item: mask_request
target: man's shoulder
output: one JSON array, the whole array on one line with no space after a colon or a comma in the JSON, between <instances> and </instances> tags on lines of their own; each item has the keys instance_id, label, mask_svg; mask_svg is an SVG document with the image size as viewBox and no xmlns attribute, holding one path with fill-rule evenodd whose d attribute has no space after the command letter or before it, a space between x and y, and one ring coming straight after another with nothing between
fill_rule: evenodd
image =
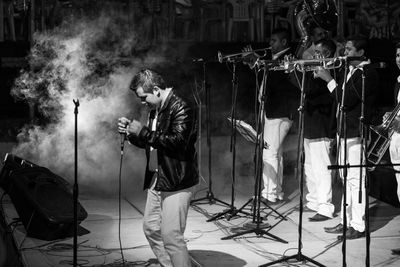
<instances>
[{"instance_id":1,"label":"man's shoulder","mask_svg":"<svg viewBox=\"0 0 400 267\"><path fill-rule=\"evenodd\" d=\"M366 75L371 76L375 78L379 77L377 69L371 64L368 64L364 66L364 71Z\"/></svg>"},{"instance_id":2,"label":"man's shoulder","mask_svg":"<svg viewBox=\"0 0 400 267\"><path fill-rule=\"evenodd\" d=\"M185 96L185 95L175 91L174 91L170 93L172 94L171 95L169 103L168 103L170 108L181 109L192 109L193 105L193 101L190 100L188 96Z\"/></svg>"}]
</instances>

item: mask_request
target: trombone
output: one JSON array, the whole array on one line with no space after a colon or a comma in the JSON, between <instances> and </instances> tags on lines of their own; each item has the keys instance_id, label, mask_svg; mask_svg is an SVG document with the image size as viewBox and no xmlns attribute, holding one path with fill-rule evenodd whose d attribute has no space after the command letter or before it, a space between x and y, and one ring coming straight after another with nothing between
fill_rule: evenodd
<instances>
[{"instance_id":1,"label":"trombone","mask_svg":"<svg viewBox=\"0 0 400 267\"><path fill-rule=\"evenodd\" d=\"M263 51L265 56L266 51L271 49L271 47L266 47L268 48L257 49L249 51L242 52L233 54L222 54L219 50L218 53L218 60L220 63L225 62L233 62L242 61L245 57L249 55L254 54L257 52L259 52Z\"/></svg>"}]
</instances>

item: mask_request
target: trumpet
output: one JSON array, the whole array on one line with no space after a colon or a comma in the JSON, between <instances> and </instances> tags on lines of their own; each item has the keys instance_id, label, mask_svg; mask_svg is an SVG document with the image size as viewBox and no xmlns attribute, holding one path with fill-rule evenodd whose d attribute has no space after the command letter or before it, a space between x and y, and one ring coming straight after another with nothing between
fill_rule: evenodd
<instances>
[{"instance_id":1,"label":"trumpet","mask_svg":"<svg viewBox=\"0 0 400 267\"><path fill-rule=\"evenodd\" d=\"M318 68L331 69L340 68L344 62L339 58L321 58L301 60L296 60L290 57L285 56L284 60L277 65L271 66L270 70L283 70L289 72L294 70L303 71L314 71L320 69ZM265 65L262 60L259 60L257 64L260 65Z\"/></svg>"},{"instance_id":2,"label":"trumpet","mask_svg":"<svg viewBox=\"0 0 400 267\"><path fill-rule=\"evenodd\" d=\"M255 53L258 52L264 51L265 54L266 52L266 51L271 49L271 47L266 47L268 48L256 49L251 51L247 51L233 54L222 54L219 50L218 53L218 61L221 63L225 61L226 62L235 62L240 61L247 56Z\"/></svg>"}]
</instances>

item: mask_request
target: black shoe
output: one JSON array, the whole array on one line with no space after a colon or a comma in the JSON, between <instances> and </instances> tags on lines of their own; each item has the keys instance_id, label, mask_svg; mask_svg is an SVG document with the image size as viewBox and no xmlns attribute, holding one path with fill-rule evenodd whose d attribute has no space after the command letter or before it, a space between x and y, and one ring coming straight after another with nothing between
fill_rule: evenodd
<instances>
[{"instance_id":1,"label":"black shoe","mask_svg":"<svg viewBox=\"0 0 400 267\"><path fill-rule=\"evenodd\" d=\"M365 237L365 231L363 232L358 231L353 228L354 227L349 227L346 232L346 239L350 240L355 239L362 238L360 237ZM343 235L339 235L341 236L338 236L338 240L343 240Z\"/></svg>"},{"instance_id":2,"label":"black shoe","mask_svg":"<svg viewBox=\"0 0 400 267\"><path fill-rule=\"evenodd\" d=\"M393 249L391 250L393 255L400 255L400 250L398 247L397 249Z\"/></svg>"},{"instance_id":3,"label":"black shoe","mask_svg":"<svg viewBox=\"0 0 400 267\"><path fill-rule=\"evenodd\" d=\"M270 200L262 196L261 197L261 202L262 202L266 205L275 205L279 203L280 201L276 199L274 200Z\"/></svg>"},{"instance_id":4,"label":"black shoe","mask_svg":"<svg viewBox=\"0 0 400 267\"><path fill-rule=\"evenodd\" d=\"M343 226L340 222L339 224L333 227L324 227L324 229L326 233L339 234L343 232Z\"/></svg>"},{"instance_id":5,"label":"black shoe","mask_svg":"<svg viewBox=\"0 0 400 267\"><path fill-rule=\"evenodd\" d=\"M316 211L311 209L306 206L303 206L303 212L316 212ZM296 211L300 211L300 207L298 206L297 206L293 209Z\"/></svg>"},{"instance_id":6,"label":"black shoe","mask_svg":"<svg viewBox=\"0 0 400 267\"><path fill-rule=\"evenodd\" d=\"M316 222L325 221L331 219L330 217L317 213L318 214L313 215L315 216L309 218L309 221Z\"/></svg>"}]
</instances>

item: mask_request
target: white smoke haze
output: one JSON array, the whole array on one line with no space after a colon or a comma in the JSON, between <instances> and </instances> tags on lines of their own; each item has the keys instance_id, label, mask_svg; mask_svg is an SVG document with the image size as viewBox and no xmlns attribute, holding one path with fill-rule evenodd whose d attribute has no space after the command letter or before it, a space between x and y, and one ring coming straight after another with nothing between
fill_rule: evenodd
<instances>
[{"instance_id":1,"label":"white smoke haze","mask_svg":"<svg viewBox=\"0 0 400 267\"><path fill-rule=\"evenodd\" d=\"M120 154L120 137L116 130L117 118L124 116L143 120L146 116L129 90L129 82L136 71L144 66L149 67L164 61L163 46L149 54L131 56L135 46L142 47L137 34L124 24L123 18L116 19L103 14L99 18L70 20L50 32L36 34L29 60L31 69L22 72L11 92L14 97L33 103L40 114L40 120L24 127L18 137L18 144L11 153L48 168L72 183L74 175L74 149L75 119L73 99L79 99L78 116L78 169L79 183L95 190L113 193L117 191ZM144 151L130 147L125 153L123 177L141 191L144 172ZM132 191L131 186L125 186L125 190Z\"/></svg>"}]
</instances>

